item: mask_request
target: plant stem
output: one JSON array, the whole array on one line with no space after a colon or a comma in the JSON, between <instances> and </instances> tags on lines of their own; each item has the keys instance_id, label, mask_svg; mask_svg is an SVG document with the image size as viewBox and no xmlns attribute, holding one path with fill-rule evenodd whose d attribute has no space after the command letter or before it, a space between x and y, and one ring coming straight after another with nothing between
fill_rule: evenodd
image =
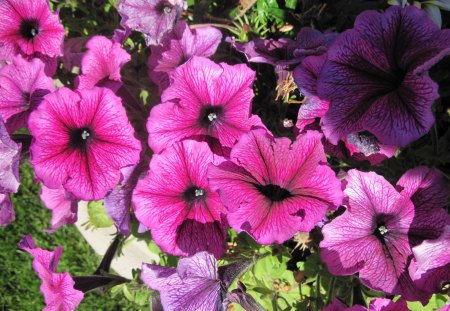
<instances>
[{"instance_id":1,"label":"plant stem","mask_svg":"<svg viewBox=\"0 0 450 311\"><path fill-rule=\"evenodd\" d=\"M332 277L330 281L329 287L328 290L328 295L326 303L328 304L331 303L331 302L334 297L334 289L336 281L336 278L334 277Z\"/></svg>"}]
</instances>

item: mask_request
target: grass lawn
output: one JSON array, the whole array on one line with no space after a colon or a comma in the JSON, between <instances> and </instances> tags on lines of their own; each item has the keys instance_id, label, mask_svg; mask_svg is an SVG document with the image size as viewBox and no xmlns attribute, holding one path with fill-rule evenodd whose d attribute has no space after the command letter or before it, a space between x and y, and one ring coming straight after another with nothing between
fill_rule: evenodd
<instances>
[{"instance_id":1,"label":"grass lawn","mask_svg":"<svg viewBox=\"0 0 450 311\"><path fill-rule=\"evenodd\" d=\"M13 195L13 199L16 216L16 221L6 227L0 227L0 310L16 310L20 311L41 310L44 306L44 300L39 288L41 282L32 268L32 256L27 253L18 250L17 244L25 234L30 234L34 239L37 246L52 250L60 244L64 249L58 268L58 272L68 271L73 275L88 275L94 272L101 259L93 251L78 231L73 225L65 226L52 234L47 233L42 230L50 226L51 213L42 205L38 196L39 186L33 183L33 172L29 164L21 165L21 185L18 193ZM85 298L81 303L78 310L135 310L122 294L112 297L110 293L103 294L97 291L85 294Z\"/></svg>"}]
</instances>

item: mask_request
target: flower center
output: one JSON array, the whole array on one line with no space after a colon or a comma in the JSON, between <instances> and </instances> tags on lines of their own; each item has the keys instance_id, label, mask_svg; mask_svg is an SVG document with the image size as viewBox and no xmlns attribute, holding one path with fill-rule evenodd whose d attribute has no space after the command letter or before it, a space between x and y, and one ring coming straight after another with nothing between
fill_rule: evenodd
<instances>
[{"instance_id":1,"label":"flower center","mask_svg":"<svg viewBox=\"0 0 450 311\"><path fill-rule=\"evenodd\" d=\"M38 35L39 31L39 23L37 19L25 19L21 22L20 26L19 31L22 37L26 39L31 40L35 38Z\"/></svg>"},{"instance_id":2,"label":"flower center","mask_svg":"<svg viewBox=\"0 0 450 311\"><path fill-rule=\"evenodd\" d=\"M220 118L223 113L223 107L221 106L203 106L200 112L200 116L199 121L200 125L205 128L208 128L216 122Z\"/></svg>"},{"instance_id":3,"label":"flower center","mask_svg":"<svg viewBox=\"0 0 450 311\"><path fill-rule=\"evenodd\" d=\"M186 202L193 202L198 201L204 199L206 195L206 191L202 188L198 187L194 185L189 187L184 191L182 196Z\"/></svg>"},{"instance_id":4,"label":"flower center","mask_svg":"<svg viewBox=\"0 0 450 311\"><path fill-rule=\"evenodd\" d=\"M162 14L167 15L171 13L173 9L173 8L172 4L167 1L162 1L157 5L156 10Z\"/></svg>"},{"instance_id":5,"label":"flower center","mask_svg":"<svg viewBox=\"0 0 450 311\"><path fill-rule=\"evenodd\" d=\"M286 189L274 184L264 185L255 184L255 186L259 192L265 196L273 202L282 201L288 198L292 197L292 194Z\"/></svg>"},{"instance_id":6,"label":"flower center","mask_svg":"<svg viewBox=\"0 0 450 311\"><path fill-rule=\"evenodd\" d=\"M377 237L377 239L384 241L384 238L389 231L389 230L383 222L380 222L377 226L373 234Z\"/></svg>"},{"instance_id":7,"label":"flower center","mask_svg":"<svg viewBox=\"0 0 450 311\"><path fill-rule=\"evenodd\" d=\"M85 148L88 143L92 139L93 133L92 129L89 127L81 127L83 128L78 128L70 130L70 135L69 142L70 146L74 148Z\"/></svg>"}]
</instances>

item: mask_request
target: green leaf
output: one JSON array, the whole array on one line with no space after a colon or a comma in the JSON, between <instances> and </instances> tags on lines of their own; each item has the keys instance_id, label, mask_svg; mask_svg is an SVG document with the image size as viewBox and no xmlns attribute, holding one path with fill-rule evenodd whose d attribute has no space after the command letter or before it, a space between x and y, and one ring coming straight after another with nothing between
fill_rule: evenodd
<instances>
[{"instance_id":1,"label":"green leaf","mask_svg":"<svg viewBox=\"0 0 450 311\"><path fill-rule=\"evenodd\" d=\"M104 204L103 205L103 200L99 200L101 201L92 201L88 203L88 213L90 222L94 227L99 228L104 228L112 226L114 224L107 214L106 211Z\"/></svg>"},{"instance_id":2,"label":"green leaf","mask_svg":"<svg viewBox=\"0 0 450 311\"><path fill-rule=\"evenodd\" d=\"M287 8L294 9L296 9L297 4L297 0L286 0L286 4L285 4Z\"/></svg>"}]
</instances>

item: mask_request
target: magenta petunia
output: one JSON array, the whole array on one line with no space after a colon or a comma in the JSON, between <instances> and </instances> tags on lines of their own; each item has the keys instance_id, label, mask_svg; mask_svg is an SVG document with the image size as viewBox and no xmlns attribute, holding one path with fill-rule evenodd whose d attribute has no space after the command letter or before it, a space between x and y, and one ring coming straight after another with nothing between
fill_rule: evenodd
<instances>
[{"instance_id":1,"label":"magenta petunia","mask_svg":"<svg viewBox=\"0 0 450 311\"><path fill-rule=\"evenodd\" d=\"M6 226L8 225L15 220L15 215L14 210L10 196L10 193L1 193L0 191L0 226Z\"/></svg>"},{"instance_id":2,"label":"magenta petunia","mask_svg":"<svg viewBox=\"0 0 450 311\"><path fill-rule=\"evenodd\" d=\"M409 198L398 193L394 187L382 177L373 172L365 173L353 169L348 172L345 192L348 196L348 206L345 212L323 228L324 239L320 244L320 253L330 272L336 275L349 275L359 272L359 277L366 286L390 294L402 294L406 299L426 301L429 297L416 289L408 273L408 265L412 254L408 237L408 232L414 218L414 206Z\"/></svg>"},{"instance_id":3,"label":"magenta petunia","mask_svg":"<svg viewBox=\"0 0 450 311\"><path fill-rule=\"evenodd\" d=\"M147 124L149 135L149 144L153 151L158 153L178 141L189 138L197 140L206 140L217 139L223 147L232 147L241 135L249 131L254 122L250 119L253 94L252 85L256 73L243 64L231 66L224 63L217 64L206 58L193 56L189 61L172 72L170 76L173 82L162 94L162 104L158 105L152 109Z\"/></svg>"},{"instance_id":4,"label":"magenta petunia","mask_svg":"<svg viewBox=\"0 0 450 311\"><path fill-rule=\"evenodd\" d=\"M121 46L121 45L103 36L94 36L87 42L86 46L87 50L82 57L81 66L82 73L78 78L78 88L80 89L91 88L95 86L107 87L116 92L122 86L120 71L124 64L130 61L131 57Z\"/></svg>"},{"instance_id":5,"label":"magenta petunia","mask_svg":"<svg viewBox=\"0 0 450 311\"><path fill-rule=\"evenodd\" d=\"M199 56L208 57L214 54L221 41L222 34L219 30L212 27L203 27L191 30L186 22L180 20L171 33L165 37L160 46L151 46L151 54L148 60L148 68L149 75L153 82L159 86L160 93L170 85L169 76L168 74L187 61L193 56Z\"/></svg>"},{"instance_id":6,"label":"magenta petunia","mask_svg":"<svg viewBox=\"0 0 450 311\"><path fill-rule=\"evenodd\" d=\"M27 123L30 112L36 108L40 103L45 95L53 91L53 80L45 74L45 64L39 59L35 58L28 61L19 55L13 57L12 64L7 65L0 69L0 115L4 120L9 131L12 132L16 130L27 126Z\"/></svg>"},{"instance_id":7,"label":"magenta petunia","mask_svg":"<svg viewBox=\"0 0 450 311\"><path fill-rule=\"evenodd\" d=\"M288 138L274 138L266 130L258 129L243 135L231 151L230 160L217 166L211 164L208 171L208 177L212 189L218 191L222 202L228 209L227 217L230 224L237 232L246 231L260 244L282 243L292 237L298 231L308 232L324 217L327 210L334 210L342 201L343 196L340 182L330 168L326 166L326 159L321 142L321 136L318 132L310 131L298 136L296 141L292 143Z\"/></svg>"},{"instance_id":8,"label":"magenta petunia","mask_svg":"<svg viewBox=\"0 0 450 311\"><path fill-rule=\"evenodd\" d=\"M207 143L190 140L184 140L167 149L158 155L154 155L150 163L150 168L146 177L138 182L132 200L137 219L151 230L154 241L167 253L183 256L189 256L201 251L207 251L219 258L226 252L226 235L227 223L225 217L225 212L217 193L211 190L208 183L206 174L209 163L221 161L221 158L212 153Z\"/></svg>"},{"instance_id":9,"label":"magenta petunia","mask_svg":"<svg viewBox=\"0 0 450 311\"><path fill-rule=\"evenodd\" d=\"M64 190L62 186L56 189L52 189L42 185L40 197L46 208L52 211L51 228L47 229L48 232L53 232L62 226L68 224L74 224L77 220L77 216L78 204L79 200L75 199L71 194Z\"/></svg>"},{"instance_id":10,"label":"magenta petunia","mask_svg":"<svg viewBox=\"0 0 450 311\"><path fill-rule=\"evenodd\" d=\"M409 231L410 241L411 246L419 244L426 239L437 239L443 232L445 226L450 224L450 216L445 209L450 192L450 184L442 173L436 169L421 166L409 170L402 175L396 185L397 190L402 194L410 198L415 207L415 215Z\"/></svg>"},{"instance_id":11,"label":"magenta petunia","mask_svg":"<svg viewBox=\"0 0 450 311\"><path fill-rule=\"evenodd\" d=\"M134 136L134 131L128 120L120 99L113 94L108 88L97 88L72 91L66 88L62 88L51 94L47 95L37 109L31 113L29 121L30 132L34 137L30 148L31 154L31 162L34 167L36 175L47 187L56 189L61 186L78 199L87 200L94 200L101 199L120 181L120 168L138 163L141 144Z\"/></svg>"},{"instance_id":12,"label":"magenta petunia","mask_svg":"<svg viewBox=\"0 0 450 311\"><path fill-rule=\"evenodd\" d=\"M121 0L118 7L118 10L122 18L122 24L128 28L141 32L145 35L147 45L159 45L164 36L170 32L181 14L187 7L187 2L184 0Z\"/></svg>"},{"instance_id":13,"label":"magenta petunia","mask_svg":"<svg viewBox=\"0 0 450 311\"><path fill-rule=\"evenodd\" d=\"M368 308L360 305L355 305L351 307L348 307L337 298L334 298L332 304L325 307L322 311L409 311L407 304L405 300L401 299L396 302L389 299L383 298L375 298L371 300Z\"/></svg>"},{"instance_id":14,"label":"magenta petunia","mask_svg":"<svg viewBox=\"0 0 450 311\"><path fill-rule=\"evenodd\" d=\"M85 46L89 38L87 37L74 37L76 38L71 38L65 41L64 42L64 54L61 58L64 66L68 71L72 71L74 67L81 68L81 63L84 53Z\"/></svg>"},{"instance_id":15,"label":"magenta petunia","mask_svg":"<svg viewBox=\"0 0 450 311\"><path fill-rule=\"evenodd\" d=\"M59 19L58 14L52 13L47 0L35 0L31 1L15 0L4 0L0 2L0 35L0 57L4 60L11 60L15 54L32 55L36 53L52 58L62 54L62 48L65 31Z\"/></svg>"},{"instance_id":16,"label":"magenta petunia","mask_svg":"<svg viewBox=\"0 0 450 311\"><path fill-rule=\"evenodd\" d=\"M426 240L421 244L413 248L413 253L416 261L415 268L410 270L412 278L420 289L431 294L442 291L446 284L450 283L450 225L447 225L439 238L434 240Z\"/></svg>"},{"instance_id":17,"label":"magenta petunia","mask_svg":"<svg viewBox=\"0 0 450 311\"><path fill-rule=\"evenodd\" d=\"M318 94L321 99L329 101L331 107L322 119L322 128L326 137L334 144L351 133L367 131L374 135L380 143L402 147L426 134L435 121L431 109L433 102L439 97L437 84L429 77L428 69L446 55L450 54L450 30L441 30L429 19L425 13L412 5L406 8L391 7L384 13L373 11L365 11L357 17L354 28L346 31L339 36L327 52L327 60L322 69L318 83Z\"/></svg>"},{"instance_id":18,"label":"magenta petunia","mask_svg":"<svg viewBox=\"0 0 450 311\"><path fill-rule=\"evenodd\" d=\"M70 311L75 310L85 296L82 292L74 289L74 281L68 272L61 273L57 273L56 269L63 250L61 246L57 247L54 251L49 251L36 247L31 236L25 236L19 243L19 247L33 256L33 269L35 270L42 282L40 289L44 296L46 307L42 310L47 311Z\"/></svg>"}]
</instances>

